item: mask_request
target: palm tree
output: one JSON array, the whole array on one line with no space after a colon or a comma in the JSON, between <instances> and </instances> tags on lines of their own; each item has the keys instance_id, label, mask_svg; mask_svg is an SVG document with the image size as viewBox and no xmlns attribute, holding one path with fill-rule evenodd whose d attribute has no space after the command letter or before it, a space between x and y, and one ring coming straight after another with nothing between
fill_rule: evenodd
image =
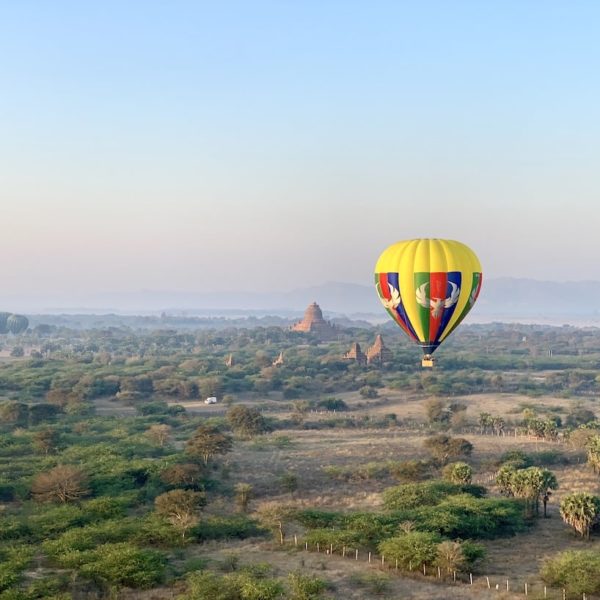
<instances>
[{"instance_id":1,"label":"palm tree","mask_svg":"<svg viewBox=\"0 0 600 600\"><path fill-rule=\"evenodd\" d=\"M600 498L586 492L574 492L564 497L560 505L560 512L561 516L566 523L574 528L581 536L589 539L590 529L597 520L600 515Z\"/></svg>"},{"instance_id":2,"label":"palm tree","mask_svg":"<svg viewBox=\"0 0 600 600\"><path fill-rule=\"evenodd\" d=\"M588 452L587 456L587 460L589 464L593 469L596 474L600 471L600 436L594 435L588 440L587 447Z\"/></svg>"}]
</instances>

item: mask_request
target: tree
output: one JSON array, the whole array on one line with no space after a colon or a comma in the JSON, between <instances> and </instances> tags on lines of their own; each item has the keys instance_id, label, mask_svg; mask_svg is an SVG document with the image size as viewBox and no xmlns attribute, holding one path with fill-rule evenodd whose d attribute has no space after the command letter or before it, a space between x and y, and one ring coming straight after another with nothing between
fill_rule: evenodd
<instances>
[{"instance_id":1,"label":"tree","mask_svg":"<svg viewBox=\"0 0 600 600\"><path fill-rule=\"evenodd\" d=\"M172 429L169 425L165 424L157 424L150 426L146 433L147 437L159 446L164 447L167 443L171 434Z\"/></svg>"},{"instance_id":2,"label":"tree","mask_svg":"<svg viewBox=\"0 0 600 600\"><path fill-rule=\"evenodd\" d=\"M592 467L595 474L600 472L600 435L594 435L589 438L587 445L587 460L588 464Z\"/></svg>"},{"instance_id":3,"label":"tree","mask_svg":"<svg viewBox=\"0 0 600 600\"><path fill-rule=\"evenodd\" d=\"M59 442L59 435L57 431L50 429L46 429L36 432L33 436L33 441L36 448L41 452L46 455L53 453L57 450Z\"/></svg>"},{"instance_id":4,"label":"tree","mask_svg":"<svg viewBox=\"0 0 600 600\"><path fill-rule=\"evenodd\" d=\"M291 472L288 472L283 474L280 478L281 484L285 491L287 491L292 497L294 493L298 488L298 478L296 474Z\"/></svg>"},{"instance_id":5,"label":"tree","mask_svg":"<svg viewBox=\"0 0 600 600\"><path fill-rule=\"evenodd\" d=\"M598 521L600 514L600 498L586 492L574 492L565 496L562 500L560 506L560 512L561 516L566 523L575 529L581 536L589 539L591 527Z\"/></svg>"},{"instance_id":6,"label":"tree","mask_svg":"<svg viewBox=\"0 0 600 600\"><path fill-rule=\"evenodd\" d=\"M590 410L584 408L580 406L575 406L568 414L566 418L566 425L573 428L578 427L581 425L584 425L595 420L596 418L595 414Z\"/></svg>"},{"instance_id":7,"label":"tree","mask_svg":"<svg viewBox=\"0 0 600 600\"><path fill-rule=\"evenodd\" d=\"M470 484L472 480L473 469L467 463L461 462L457 462L446 465L443 470L443 478L455 484Z\"/></svg>"},{"instance_id":8,"label":"tree","mask_svg":"<svg viewBox=\"0 0 600 600\"><path fill-rule=\"evenodd\" d=\"M443 400L436 398L430 398L425 403L425 413L430 424L443 423L447 423L450 418L450 412L446 406L445 402Z\"/></svg>"},{"instance_id":9,"label":"tree","mask_svg":"<svg viewBox=\"0 0 600 600\"><path fill-rule=\"evenodd\" d=\"M524 499L526 503L526 508L529 513L534 507L537 515L539 512L539 501L542 496L546 496L546 503L551 491L559 488L555 475L548 470L537 467L531 467L524 469L516 469L511 465L506 465L499 470L496 481L502 493L511 496Z\"/></svg>"},{"instance_id":10,"label":"tree","mask_svg":"<svg viewBox=\"0 0 600 600\"><path fill-rule=\"evenodd\" d=\"M34 404L29 407L29 425L36 425L54 420L60 411L59 407L46 403L37 403L39 404Z\"/></svg>"},{"instance_id":11,"label":"tree","mask_svg":"<svg viewBox=\"0 0 600 600\"><path fill-rule=\"evenodd\" d=\"M441 465L445 465L451 457L469 456L473 449L473 445L467 440L463 438L453 438L444 434L440 434L429 438L425 440L424 445L432 455Z\"/></svg>"},{"instance_id":12,"label":"tree","mask_svg":"<svg viewBox=\"0 0 600 600\"><path fill-rule=\"evenodd\" d=\"M88 493L87 486L87 478L83 472L75 467L66 465L60 465L47 472L38 474L33 481L31 491L34 498L39 501L58 501L64 503L75 501L80 499Z\"/></svg>"},{"instance_id":13,"label":"tree","mask_svg":"<svg viewBox=\"0 0 600 600\"><path fill-rule=\"evenodd\" d=\"M292 419L296 425L300 425L303 423L311 407L310 403L305 400L297 400L293 402L293 408Z\"/></svg>"},{"instance_id":14,"label":"tree","mask_svg":"<svg viewBox=\"0 0 600 600\"><path fill-rule=\"evenodd\" d=\"M189 455L202 457L204 464L208 464L209 461L213 456L225 454L231 451L233 444L232 437L221 432L216 428L201 424L186 445L186 451Z\"/></svg>"},{"instance_id":15,"label":"tree","mask_svg":"<svg viewBox=\"0 0 600 600\"><path fill-rule=\"evenodd\" d=\"M491 414L486 412L481 412L478 421L480 428L482 434L486 434L487 432L493 428L493 418Z\"/></svg>"},{"instance_id":16,"label":"tree","mask_svg":"<svg viewBox=\"0 0 600 600\"><path fill-rule=\"evenodd\" d=\"M266 528L273 532L273 534L279 538L279 542L283 545L285 541L285 527L287 523L291 518L295 512L294 507L274 501L263 502L257 509L256 516L259 522Z\"/></svg>"},{"instance_id":17,"label":"tree","mask_svg":"<svg viewBox=\"0 0 600 600\"><path fill-rule=\"evenodd\" d=\"M209 377L201 380L200 387L201 393L204 398L211 397L220 397L222 392L223 382L220 377Z\"/></svg>"},{"instance_id":18,"label":"tree","mask_svg":"<svg viewBox=\"0 0 600 600\"><path fill-rule=\"evenodd\" d=\"M448 573L459 570L463 567L467 561L463 551L462 544L459 542L447 540L440 543L437 547L437 563L440 568L444 569Z\"/></svg>"},{"instance_id":19,"label":"tree","mask_svg":"<svg viewBox=\"0 0 600 600\"><path fill-rule=\"evenodd\" d=\"M248 505L253 496L253 485L246 483L239 483L235 485L236 502L244 514L248 509Z\"/></svg>"},{"instance_id":20,"label":"tree","mask_svg":"<svg viewBox=\"0 0 600 600\"><path fill-rule=\"evenodd\" d=\"M199 465L192 463L179 463L167 468L160 473L161 480L168 485L174 486L197 487L201 480L203 474L203 470Z\"/></svg>"},{"instance_id":21,"label":"tree","mask_svg":"<svg viewBox=\"0 0 600 600\"><path fill-rule=\"evenodd\" d=\"M204 493L181 489L177 489L165 493L158 496L155 500L155 508L157 513L165 518L177 529L181 532L182 540L184 540L187 530L199 522L198 512L205 503L205 497Z\"/></svg>"},{"instance_id":22,"label":"tree","mask_svg":"<svg viewBox=\"0 0 600 600\"><path fill-rule=\"evenodd\" d=\"M27 404L21 402L7 401L0 404L0 420L4 423L10 423L21 427L27 425L29 418L29 408Z\"/></svg>"},{"instance_id":23,"label":"tree","mask_svg":"<svg viewBox=\"0 0 600 600\"><path fill-rule=\"evenodd\" d=\"M242 437L249 438L259 434L267 432L269 429L268 425L263 415L258 409L244 405L235 405L227 411L226 417L233 431Z\"/></svg>"}]
</instances>

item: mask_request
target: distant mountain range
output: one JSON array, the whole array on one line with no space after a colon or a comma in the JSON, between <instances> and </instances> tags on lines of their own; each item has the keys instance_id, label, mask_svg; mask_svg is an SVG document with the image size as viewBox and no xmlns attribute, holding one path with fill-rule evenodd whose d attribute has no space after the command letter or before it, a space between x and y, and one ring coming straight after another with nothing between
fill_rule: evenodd
<instances>
[{"instance_id":1,"label":"distant mountain range","mask_svg":"<svg viewBox=\"0 0 600 600\"><path fill-rule=\"evenodd\" d=\"M328 318L346 316L355 319L384 320L386 316L372 286L339 282L329 282L321 285L301 288L288 292L217 292L203 293L156 291L142 291L134 293L99 294L49 306L50 300L43 304L38 300L24 299L19 303L12 297L9 304L0 296L0 306L7 306L7 309L33 312L100 313L114 312L143 314L165 312L169 314L241 316L247 314L259 316L267 314L280 315L288 318L298 316L310 302L317 301ZM526 320L540 322L600 322L600 281L560 282L539 281L528 279L498 278L484 281L481 295L472 313L471 321L510 320Z\"/></svg>"}]
</instances>

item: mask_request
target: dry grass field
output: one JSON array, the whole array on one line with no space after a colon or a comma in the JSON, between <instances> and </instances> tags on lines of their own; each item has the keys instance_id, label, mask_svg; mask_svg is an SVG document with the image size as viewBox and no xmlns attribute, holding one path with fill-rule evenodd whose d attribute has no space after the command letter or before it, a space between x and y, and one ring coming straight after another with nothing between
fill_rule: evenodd
<instances>
[{"instance_id":1,"label":"dry grass field","mask_svg":"<svg viewBox=\"0 0 600 600\"><path fill-rule=\"evenodd\" d=\"M499 494L492 481L496 461L505 451L517 449L530 453L556 449L568 458L569 464L548 467L556 474L560 487L553 495L548 510L549 518L539 518L527 532L511 537L485 542L487 556L484 563L478 567L474 585L443 583L432 578L398 576L393 571L380 574L387 580L380 595L373 585L361 580L378 571L377 566L336 556L281 549L266 541L212 543L194 548L193 552L218 564L233 552L238 555L241 563L268 562L280 576L299 568L330 580L335 588L329 593L332 598L366 600L372 598L419 599L474 598L523 598L525 581L533 598L542 597L543 585L538 574L544 558L566 549L600 547L600 540L582 541L563 523L558 512L558 503L563 495L576 489L600 494L600 479L586 467L581 454L565 443L541 441L526 437L481 435L476 425L478 414L483 411L504 416L508 423L518 420L524 408L534 408L540 414L549 413L564 416L570 405L570 400L548 397L531 399L525 396L483 394L461 397L471 424L459 433L473 444L474 450L469 460L475 471L475 482L486 484L491 495ZM344 467L366 463L428 458L422 444L429 433L426 428L414 428L415 422L425 422L424 399L387 389L381 398L366 401L356 393L338 394L350 406L350 416L395 414L400 423L410 422L413 428L393 427L382 429L337 428L316 430L295 429L276 432L256 439L236 443L233 452L224 459L232 481L252 484L256 497L249 509L266 498L332 510L377 510L382 506L381 491L397 482L390 478L353 482L335 480L323 470L330 466ZM275 408L279 418L291 412L291 403L248 399L268 414ZM197 402L183 404L192 412L214 416L225 413L223 405L209 406ZM294 473L298 479L298 490L292 495L283 489L280 477L286 473ZM130 408L111 403L97 407L103 411L127 414ZM332 413L311 413L310 420L332 418ZM208 507L207 511L218 513L221 507L217 501ZM548 598L562 597L558 590L548 590ZM593 400L586 400L582 405L594 409ZM302 529L296 529L295 533L302 537ZM505 592L508 578L510 591Z\"/></svg>"}]
</instances>

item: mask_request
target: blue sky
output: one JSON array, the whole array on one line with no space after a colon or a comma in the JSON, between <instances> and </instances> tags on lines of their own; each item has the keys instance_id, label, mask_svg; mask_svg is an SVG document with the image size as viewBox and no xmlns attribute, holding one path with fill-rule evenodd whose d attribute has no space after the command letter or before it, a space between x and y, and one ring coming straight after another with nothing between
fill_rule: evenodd
<instances>
[{"instance_id":1,"label":"blue sky","mask_svg":"<svg viewBox=\"0 0 600 600\"><path fill-rule=\"evenodd\" d=\"M83 291L285 289L335 280L369 283L378 252L394 241L414 237L442 237L462 240L477 251L488 277L511 275L541 279L600 279L599 199L600 119L600 46L597 41L600 4L593 2L331 2L61 2L0 0L0 190L3 227L0 242L4 288L14 294L52 295L75 289Z\"/></svg>"}]
</instances>

